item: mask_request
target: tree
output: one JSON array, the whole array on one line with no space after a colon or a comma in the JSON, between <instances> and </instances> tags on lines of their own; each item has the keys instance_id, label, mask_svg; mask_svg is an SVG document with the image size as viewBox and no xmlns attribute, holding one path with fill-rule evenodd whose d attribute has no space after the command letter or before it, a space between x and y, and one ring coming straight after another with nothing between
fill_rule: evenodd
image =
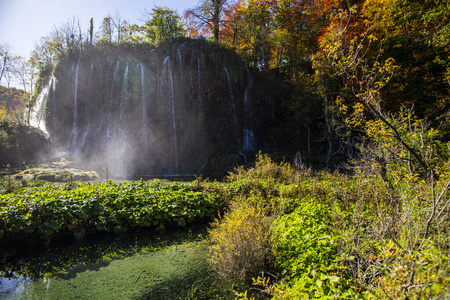
<instances>
[{"instance_id":1,"label":"tree","mask_svg":"<svg viewBox=\"0 0 450 300\"><path fill-rule=\"evenodd\" d=\"M82 50L84 41L86 40L82 33L82 29L80 23L79 17L74 17L64 23L60 27L53 29L53 37L61 39L61 44L65 44L62 48L68 53L72 52L76 50Z\"/></svg>"},{"instance_id":2,"label":"tree","mask_svg":"<svg viewBox=\"0 0 450 300\"><path fill-rule=\"evenodd\" d=\"M212 36L213 40L217 42L220 38L221 27L223 26L224 15L226 10L229 5L229 0L202 0L198 6L185 12L185 17L187 21L187 25L188 31L190 36Z\"/></svg>"},{"instance_id":3,"label":"tree","mask_svg":"<svg viewBox=\"0 0 450 300\"><path fill-rule=\"evenodd\" d=\"M3 44L5 45L0 44L0 83L8 70L11 61L10 46L7 44Z\"/></svg>"},{"instance_id":4,"label":"tree","mask_svg":"<svg viewBox=\"0 0 450 300\"><path fill-rule=\"evenodd\" d=\"M156 6L147 16L148 19L145 23L144 30L146 35L150 42L158 44L159 43L172 40L173 39L185 36L185 30L180 17L177 12L166 7L160 7Z\"/></svg>"},{"instance_id":5,"label":"tree","mask_svg":"<svg viewBox=\"0 0 450 300\"><path fill-rule=\"evenodd\" d=\"M62 52L62 49L57 41L48 36L49 37L43 37L35 43L35 46L31 54L30 60L33 65L40 70L42 70L56 63L58 55Z\"/></svg>"},{"instance_id":6,"label":"tree","mask_svg":"<svg viewBox=\"0 0 450 300\"><path fill-rule=\"evenodd\" d=\"M135 44L148 42L148 41L147 37L146 39L145 26L139 26L136 24L132 24L128 25L126 33L124 37L123 38L123 42L129 43L133 43Z\"/></svg>"},{"instance_id":7,"label":"tree","mask_svg":"<svg viewBox=\"0 0 450 300\"><path fill-rule=\"evenodd\" d=\"M277 58L275 67L284 67L291 76L296 76L297 73L304 71L305 61L308 65L312 54L318 50L318 40L328 23L328 17L339 5L339 0L307 0L301 1L283 0L279 0L276 9L276 27L275 31L276 35L274 53L273 57Z\"/></svg>"},{"instance_id":8,"label":"tree","mask_svg":"<svg viewBox=\"0 0 450 300\"><path fill-rule=\"evenodd\" d=\"M246 24L245 21L245 14L247 9L245 0L240 0L228 7L227 11L224 17L224 25L222 29L222 41L233 46L237 48L238 53L240 52L239 45L240 47L241 39Z\"/></svg>"},{"instance_id":9,"label":"tree","mask_svg":"<svg viewBox=\"0 0 450 300\"><path fill-rule=\"evenodd\" d=\"M307 0L303 1L281 0L241 0L231 5L227 6L221 28L221 41L225 42L236 47L237 52L247 59L249 63L255 67L268 69L283 67L291 77L296 76L296 72L303 72L306 64L310 66L310 55L318 50L318 39L328 22L326 17L339 4L338 0L325 0L317 1Z\"/></svg>"},{"instance_id":10,"label":"tree","mask_svg":"<svg viewBox=\"0 0 450 300\"><path fill-rule=\"evenodd\" d=\"M94 20L92 17L90 20L89 35L89 42L92 46L93 42L94 28Z\"/></svg>"},{"instance_id":11,"label":"tree","mask_svg":"<svg viewBox=\"0 0 450 300\"><path fill-rule=\"evenodd\" d=\"M274 14L277 3L273 0L250 0L247 2L242 0L227 7L224 13L221 29L221 41L229 44L235 47L238 53L246 60L248 64L256 68L268 69L272 58L272 51L274 44L275 15Z\"/></svg>"},{"instance_id":12,"label":"tree","mask_svg":"<svg viewBox=\"0 0 450 300\"><path fill-rule=\"evenodd\" d=\"M16 80L22 85L24 91L31 94L33 93L35 82L39 74L38 70L31 60L26 60L22 57L18 57L16 62L16 66L14 71Z\"/></svg>"},{"instance_id":13,"label":"tree","mask_svg":"<svg viewBox=\"0 0 450 300\"><path fill-rule=\"evenodd\" d=\"M31 65L41 70L43 70L56 63L60 56L77 51L83 50L85 42L87 42L88 38L86 34L83 34L83 30L77 17L73 17L73 18L64 23L60 26L53 29L49 35L42 37L39 41L35 43L35 47L31 54L30 61Z\"/></svg>"},{"instance_id":14,"label":"tree","mask_svg":"<svg viewBox=\"0 0 450 300\"><path fill-rule=\"evenodd\" d=\"M116 39L117 44L120 44L126 36L128 32L128 21L124 19L120 16L120 14L117 10L113 17L111 17L112 25L114 26L116 34Z\"/></svg>"},{"instance_id":15,"label":"tree","mask_svg":"<svg viewBox=\"0 0 450 300\"><path fill-rule=\"evenodd\" d=\"M109 14L104 18L100 27L99 31L96 36L99 38L99 42L108 43L113 43L114 40L118 44L132 40L133 40L132 35L136 33L136 26L131 24L126 20L122 18L118 11L112 16Z\"/></svg>"},{"instance_id":16,"label":"tree","mask_svg":"<svg viewBox=\"0 0 450 300\"><path fill-rule=\"evenodd\" d=\"M435 117L445 115L450 108L449 88L450 60L449 52L450 48L450 8L447 1L366 0L362 9L365 18L374 21L373 31L378 38L377 43L382 43L384 51L382 57L393 57L403 72L397 72L392 79L390 86L385 91L386 104L392 111L398 111L402 105L410 106L414 104L416 114L422 118L438 119Z\"/></svg>"},{"instance_id":17,"label":"tree","mask_svg":"<svg viewBox=\"0 0 450 300\"><path fill-rule=\"evenodd\" d=\"M247 28L246 27L247 34L246 38L249 44L249 53L254 67L264 69L269 69L271 58L272 60L273 38L273 33L275 26L274 11L275 13L276 2L272 0L249 0L247 6L247 11L245 17Z\"/></svg>"},{"instance_id":18,"label":"tree","mask_svg":"<svg viewBox=\"0 0 450 300\"><path fill-rule=\"evenodd\" d=\"M109 43L112 43L113 33L113 25L111 17L108 14L108 16L104 18L100 27L100 31L98 35L100 40L101 41Z\"/></svg>"},{"instance_id":19,"label":"tree","mask_svg":"<svg viewBox=\"0 0 450 300\"><path fill-rule=\"evenodd\" d=\"M366 131L367 136L370 136L371 127L363 122L367 121L364 115L364 111L369 112L373 118L385 126L387 135L392 138L407 151L411 161L418 165L424 175L431 178L437 177L433 170L426 161L421 153L415 149L408 141L407 134L401 131L388 112L383 108L381 91L391 79L396 67L392 58L380 60L381 49L369 56L371 43L378 39L371 32L372 26L369 22L365 31L356 33L349 32L352 13L357 10L353 8L348 11L340 10L321 41L321 45L325 59L338 76L342 78L356 100L353 104L353 111L347 119L348 124L359 127ZM347 104L341 102L341 110L346 116L349 108Z\"/></svg>"}]
</instances>

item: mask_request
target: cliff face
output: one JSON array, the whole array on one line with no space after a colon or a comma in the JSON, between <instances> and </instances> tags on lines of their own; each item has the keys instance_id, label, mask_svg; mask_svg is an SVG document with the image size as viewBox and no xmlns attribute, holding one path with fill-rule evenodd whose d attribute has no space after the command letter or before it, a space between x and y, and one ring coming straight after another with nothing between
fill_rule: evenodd
<instances>
[{"instance_id":1,"label":"cliff face","mask_svg":"<svg viewBox=\"0 0 450 300\"><path fill-rule=\"evenodd\" d=\"M43 161L52 155L52 151L51 150L52 146L48 140L38 131L23 125L7 122L0 122L0 168L3 168L9 165L14 168L22 168L28 164L35 164Z\"/></svg>"},{"instance_id":2,"label":"cliff face","mask_svg":"<svg viewBox=\"0 0 450 300\"><path fill-rule=\"evenodd\" d=\"M184 43L175 43L153 48L149 46L117 47L106 49L91 49L61 60L55 70L49 86L45 89L46 126L52 141L71 155L89 163L106 168L115 176L144 175L180 175L200 172L211 154L230 149L237 151L248 151L255 147L253 132L255 126L252 115L252 77L234 53L200 41L188 41Z\"/></svg>"}]
</instances>

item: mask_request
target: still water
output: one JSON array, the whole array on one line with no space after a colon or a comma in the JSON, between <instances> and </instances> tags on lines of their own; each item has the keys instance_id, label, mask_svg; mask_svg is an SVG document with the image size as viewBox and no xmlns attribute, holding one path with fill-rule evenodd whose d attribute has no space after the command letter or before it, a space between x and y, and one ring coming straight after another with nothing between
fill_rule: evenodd
<instances>
[{"instance_id":1,"label":"still water","mask_svg":"<svg viewBox=\"0 0 450 300\"><path fill-rule=\"evenodd\" d=\"M207 261L209 248L202 238L207 231L197 230L176 231L160 233L155 232L124 234L117 236L99 236L68 246L53 246L36 254L14 259L9 258L0 260L0 299L233 299L237 296L232 292L238 288L218 278L211 269Z\"/></svg>"}]
</instances>

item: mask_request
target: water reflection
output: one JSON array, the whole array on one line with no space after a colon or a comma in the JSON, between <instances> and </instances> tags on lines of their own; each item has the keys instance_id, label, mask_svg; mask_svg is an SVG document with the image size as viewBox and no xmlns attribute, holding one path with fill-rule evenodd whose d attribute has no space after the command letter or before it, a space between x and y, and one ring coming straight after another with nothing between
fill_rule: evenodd
<instances>
[{"instance_id":1,"label":"water reflection","mask_svg":"<svg viewBox=\"0 0 450 300\"><path fill-rule=\"evenodd\" d=\"M0 299L173 299L198 298L201 294L204 299L235 299L230 286L226 287L227 283L220 281L214 274L207 263L208 247L201 239L206 233L205 228L192 230L167 232L163 233L145 232L112 236L99 236L68 246L53 247L39 253L20 258L1 259Z\"/></svg>"}]
</instances>

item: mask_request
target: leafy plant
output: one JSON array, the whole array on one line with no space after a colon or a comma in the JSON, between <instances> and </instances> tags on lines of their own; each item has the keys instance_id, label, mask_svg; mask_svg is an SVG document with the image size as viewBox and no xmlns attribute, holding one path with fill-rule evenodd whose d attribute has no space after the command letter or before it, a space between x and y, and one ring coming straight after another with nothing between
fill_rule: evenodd
<instances>
[{"instance_id":1,"label":"leafy plant","mask_svg":"<svg viewBox=\"0 0 450 300\"><path fill-rule=\"evenodd\" d=\"M354 298L357 294L351 281L351 277L343 263L345 257L338 252L337 237L333 233L329 206L312 198L305 198L297 209L290 214L281 217L275 221L272 227L272 238L274 246L276 267L281 271L282 279L281 283L273 292L275 299L310 298Z\"/></svg>"},{"instance_id":2,"label":"leafy plant","mask_svg":"<svg viewBox=\"0 0 450 300\"><path fill-rule=\"evenodd\" d=\"M162 228L171 224L182 226L203 218L211 218L216 214L221 202L220 198L214 193L203 193L194 189L194 185L175 183L164 187L158 182L138 181L118 184L110 182L100 183L89 183L71 182L60 185L47 184L39 187L28 187L23 189L21 193L12 193L0 196L0 238L17 239L25 238L29 234L36 238L47 241L71 231L78 238L82 238L85 233L91 233L99 231L107 231L122 232L133 227L154 226Z\"/></svg>"}]
</instances>

